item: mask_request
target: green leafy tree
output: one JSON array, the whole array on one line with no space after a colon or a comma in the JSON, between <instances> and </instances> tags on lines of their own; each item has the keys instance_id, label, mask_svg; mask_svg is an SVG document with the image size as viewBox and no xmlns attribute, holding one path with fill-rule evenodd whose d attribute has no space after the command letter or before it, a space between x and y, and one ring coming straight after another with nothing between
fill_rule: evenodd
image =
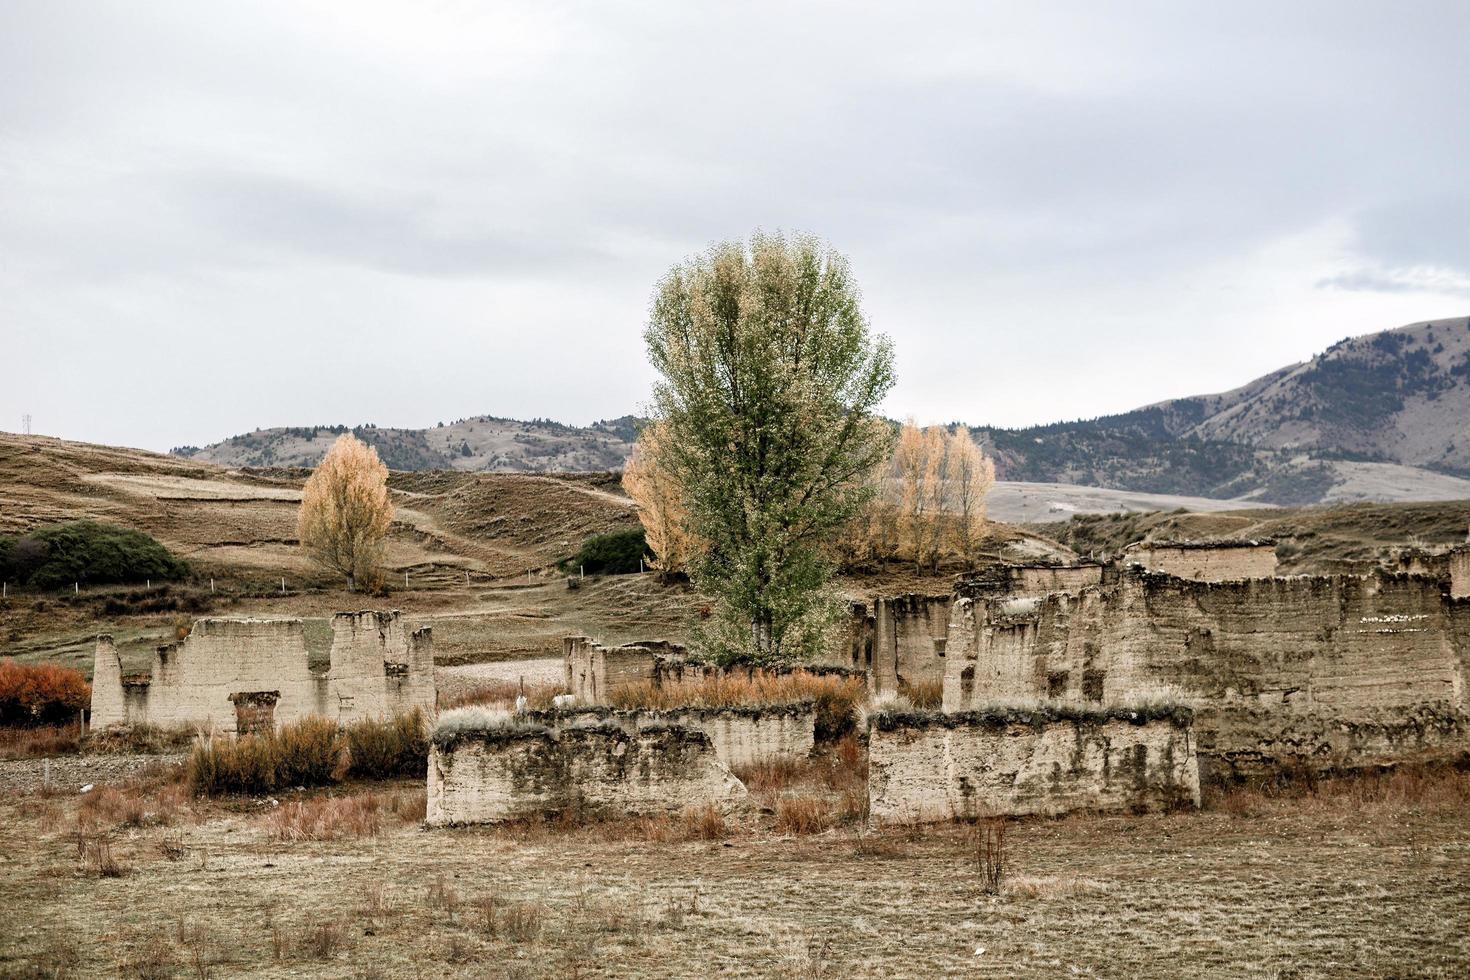
<instances>
[{"instance_id":1,"label":"green leafy tree","mask_svg":"<svg viewBox=\"0 0 1470 980\"><path fill-rule=\"evenodd\" d=\"M889 339L871 334L846 260L814 238L756 234L749 243L724 243L668 272L657 288L645 337L650 360L662 377L653 390L656 421L667 428L658 448L658 462L682 489L692 532L708 545L694 567L696 583L717 598L719 614L703 629L701 641L716 659L769 663L802 659L816 652L838 605L828 588L835 537L873 495L872 474L892 450L888 428L872 424L873 412L894 381Z\"/></svg>"}]
</instances>

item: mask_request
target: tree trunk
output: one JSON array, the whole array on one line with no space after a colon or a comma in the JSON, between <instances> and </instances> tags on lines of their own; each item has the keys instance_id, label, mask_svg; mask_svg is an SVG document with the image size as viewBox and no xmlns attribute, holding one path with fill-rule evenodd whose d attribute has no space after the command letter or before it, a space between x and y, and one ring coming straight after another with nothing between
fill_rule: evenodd
<instances>
[{"instance_id":1,"label":"tree trunk","mask_svg":"<svg viewBox=\"0 0 1470 980\"><path fill-rule=\"evenodd\" d=\"M347 575L347 581L349 592L355 592L355 575L350 572Z\"/></svg>"}]
</instances>

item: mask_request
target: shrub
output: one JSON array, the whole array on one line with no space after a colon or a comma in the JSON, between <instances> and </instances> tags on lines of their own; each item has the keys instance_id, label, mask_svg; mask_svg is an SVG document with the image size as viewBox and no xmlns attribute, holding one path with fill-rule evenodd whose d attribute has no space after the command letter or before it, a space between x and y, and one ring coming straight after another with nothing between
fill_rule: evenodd
<instances>
[{"instance_id":1,"label":"shrub","mask_svg":"<svg viewBox=\"0 0 1470 980\"><path fill-rule=\"evenodd\" d=\"M363 720L348 726L346 732L350 755L350 775L359 778L387 778L399 776L425 776L427 771L428 736L422 711L416 710L389 720Z\"/></svg>"},{"instance_id":2,"label":"shrub","mask_svg":"<svg viewBox=\"0 0 1470 980\"><path fill-rule=\"evenodd\" d=\"M0 726L34 726L55 725L75 720L78 712L90 705L90 687L79 671L49 664L25 665L8 659L0 663Z\"/></svg>"},{"instance_id":3,"label":"shrub","mask_svg":"<svg viewBox=\"0 0 1470 980\"><path fill-rule=\"evenodd\" d=\"M267 793L276 788L275 755L272 736L253 735L237 739L222 737L199 740L188 763L188 780L197 795L222 795L234 793Z\"/></svg>"},{"instance_id":4,"label":"shrub","mask_svg":"<svg viewBox=\"0 0 1470 980\"><path fill-rule=\"evenodd\" d=\"M315 786L340 781L346 773L348 762L348 744L341 727L328 719L311 717L281 727L270 740L274 742L276 781L279 786Z\"/></svg>"},{"instance_id":5,"label":"shrub","mask_svg":"<svg viewBox=\"0 0 1470 980\"><path fill-rule=\"evenodd\" d=\"M278 787L322 785L342 780L347 768L347 743L340 726L326 719L309 718L283 727L276 733L243 736L238 738L218 737L198 741L188 764L188 778L196 794L208 795L268 793Z\"/></svg>"},{"instance_id":6,"label":"shrub","mask_svg":"<svg viewBox=\"0 0 1470 980\"><path fill-rule=\"evenodd\" d=\"M146 579L168 580L181 578L188 574L188 565L170 553L162 544L143 532L89 521L79 521L40 529L0 543L0 577L42 589L56 588L75 582L97 584L137 582Z\"/></svg>"},{"instance_id":7,"label":"shrub","mask_svg":"<svg viewBox=\"0 0 1470 980\"><path fill-rule=\"evenodd\" d=\"M587 539L576 554L566 562L567 567L572 570L582 569L589 573L600 574L626 574L640 571L640 564L647 552L644 530L640 527L596 535Z\"/></svg>"}]
</instances>

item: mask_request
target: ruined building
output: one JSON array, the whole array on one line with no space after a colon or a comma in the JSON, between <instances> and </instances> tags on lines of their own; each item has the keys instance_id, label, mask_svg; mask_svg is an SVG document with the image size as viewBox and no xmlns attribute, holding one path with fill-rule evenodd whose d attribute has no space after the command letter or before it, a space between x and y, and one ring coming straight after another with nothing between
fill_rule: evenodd
<instances>
[{"instance_id":1,"label":"ruined building","mask_svg":"<svg viewBox=\"0 0 1470 980\"><path fill-rule=\"evenodd\" d=\"M1147 700L1193 705L1201 762L1219 772L1253 773L1298 763L1326 769L1463 755L1470 746L1470 602L1454 598L1435 578L1379 572L1366 575L1241 579L1216 583L1133 569L1122 571L1114 583L1026 601L960 598L951 619L944 693L944 710L954 713L997 703L1035 700L1074 705L1107 705ZM1208 559L1195 566L1196 571L1220 567Z\"/></svg>"},{"instance_id":2,"label":"ruined building","mask_svg":"<svg viewBox=\"0 0 1470 980\"><path fill-rule=\"evenodd\" d=\"M409 633L397 611L335 614L329 668L323 675L311 671L302 619L200 619L182 641L158 648L148 675L123 677L118 653L110 635L99 636L96 644L91 717L94 728L126 724L194 724L226 732L258 731L313 715L346 721L387 716L419 708L431 713L435 706L432 641L428 627Z\"/></svg>"},{"instance_id":3,"label":"ruined building","mask_svg":"<svg viewBox=\"0 0 1470 980\"><path fill-rule=\"evenodd\" d=\"M1277 570L1276 542L1272 539L1250 540L1179 541L1150 541L1132 545L1124 551L1121 563L1125 565L1137 564L1149 571L1161 572L1181 578L1199 581L1214 582L1273 577Z\"/></svg>"}]
</instances>

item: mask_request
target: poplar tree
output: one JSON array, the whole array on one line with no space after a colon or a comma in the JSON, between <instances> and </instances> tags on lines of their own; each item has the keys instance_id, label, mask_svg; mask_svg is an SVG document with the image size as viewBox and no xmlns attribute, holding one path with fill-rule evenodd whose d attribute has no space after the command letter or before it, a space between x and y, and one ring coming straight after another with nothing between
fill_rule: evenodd
<instances>
[{"instance_id":1,"label":"poplar tree","mask_svg":"<svg viewBox=\"0 0 1470 980\"><path fill-rule=\"evenodd\" d=\"M378 574L385 538L394 514L386 486L388 471L375 450L347 432L337 438L305 485L298 520L298 535L302 548L322 567L346 577L349 590L354 590L359 581L372 582Z\"/></svg>"},{"instance_id":2,"label":"poplar tree","mask_svg":"<svg viewBox=\"0 0 1470 980\"><path fill-rule=\"evenodd\" d=\"M623 470L622 484L636 505L639 518L644 528L647 545L654 555L653 565L665 580L674 573L686 573L704 546L691 532L689 515L684 503L684 492L668 469L660 462L659 447L667 438L667 425L656 423L644 427Z\"/></svg>"},{"instance_id":3,"label":"poplar tree","mask_svg":"<svg viewBox=\"0 0 1470 980\"><path fill-rule=\"evenodd\" d=\"M891 450L885 428L872 424L875 409L894 381L889 339L871 334L847 260L813 237L757 234L747 243L724 243L672 269L658 285L645 335L650 361L661 376L653 391L654 415L666 429L657 457L682 489L692 532L708 546L694 567L696 583L717 599L717 614L699 637L716 660L770 663L802 659L818 652L837 605L828 587L833 538L873 495L871 475Z\"/></svg>"}]
</instances>

